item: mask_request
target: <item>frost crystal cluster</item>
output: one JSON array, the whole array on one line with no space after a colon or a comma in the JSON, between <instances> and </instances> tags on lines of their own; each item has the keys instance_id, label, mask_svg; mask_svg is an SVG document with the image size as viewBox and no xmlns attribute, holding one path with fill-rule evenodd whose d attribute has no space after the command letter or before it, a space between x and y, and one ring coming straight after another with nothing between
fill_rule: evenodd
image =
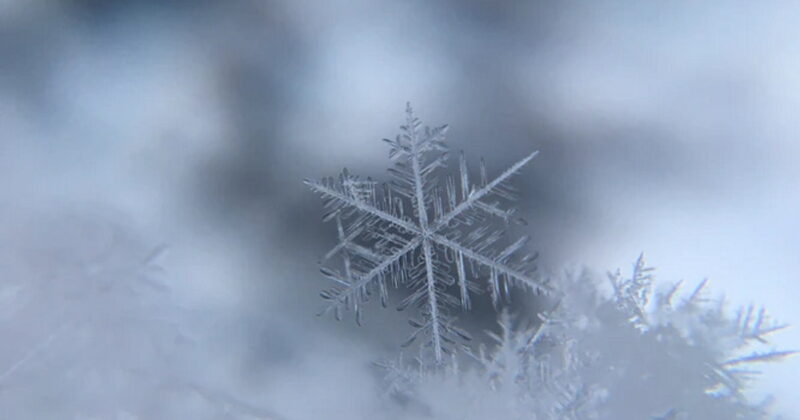
<instances>
[{"instance_id":1,"label":"frost crystal cluster","mask_svg":"<svg viewBox=\"0 0 800 420\"><path fill-rule=\"evenodd\" d=\"M437 419L485 419L489 418L549 420L630 419L688 420L729 419L774 419L769 413L769 400L753 404L745 395L758 363L779 361L793 353L766 347L768 335L786 326L771 322L762 310L756 311L751 305L728 317L722 301L713 301L705 297L705 281L685 296L678 296L679 284L659 292L653 291L652 271L640 256L628 277L616 272L610 276L615 292L609 297L600 292L598 281L586 273L564 275L559 282L561 288L570 292L553 298L548 309L539 314L541 322L531 327L504 311L499 318L499 333L491 334L495 344L477 353L478 369L457 368L455 374L443 374L434 370L421 370L410 364L394 361L384 363L386 388L392 396L420 414Z\"/></svg>"},{"instance_id":2,"label":"frost crystal cluster","mask_svg":"<svg viewBox=\"0 0 800 420\"><path fill-rule=\"evenodd\" d=\"M423 346L437 364L460 342L470 338L466 332L453 325L452 309L460 306L464 311L470 308L470 294L487 289L495 305L509 290L509 283L540 291L552 289L547 283L534 276L533 256L522 251L528 237L505 243L502 226L489 220L494 217L505 222L516 221L513 210L503 208L516 197L514 190L508 183L511 177L532 160L537 153L531 153L498 175L490 179L482 161L478 182L471 181L465 157L460 154L458 175L443 176L440 171L447 167L449 155L443 140L448 127L423 128L408 105L402 133L393 140L386 139L394 165L389 169L393 181L380 185L369 178L363 179L344 171L339 177L317 181L305 180L308 186L323 197L326 210L324 221L335 221L340 242L325 256L325 261L338 254L342 260L338 268L323 266L322 272L336 284L321 294L330 303L325 311L333 311L339 320L344 309L355 310L357 323L361 321L361 306L375 293L386 307L389 286L407 285L412 293L397 308L419 307L422 318L409 321L417 329L407 343L422 335L426 339ZM485 288L475 281L480 277L488 279Z\"/></svg>"}]
</instances>

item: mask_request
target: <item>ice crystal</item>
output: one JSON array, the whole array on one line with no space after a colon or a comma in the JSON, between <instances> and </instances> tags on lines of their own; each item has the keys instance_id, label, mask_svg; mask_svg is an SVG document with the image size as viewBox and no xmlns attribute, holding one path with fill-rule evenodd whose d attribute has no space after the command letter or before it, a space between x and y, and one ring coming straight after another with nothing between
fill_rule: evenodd
<instances>
[{"instance_id":1,"label":"ice crystal","mask_svg":"<svg viewBox=\"0 0 800 420\"><path fill-rule=\"evenodd\" d=\"M308 186L323 197L326 211L323 220L336 222L339 242L325 257L326 262L339 254L341 263L338 268L323 265L321 272L336 284L320 294L330 303L323 312L333 311L339 320L344 309L353 310L360 324L363 303L376 293L385 307L388 302L388 287L406 285L412 291L397 308L419 307L422 319L409 321L416 329L407 343L422 335L427 339L423 345L438 365L455 346L470 338L466 332L453 325L452 308L471 309L471 295L484 290L475 280L486 276L488 291L494 304L509 293L509 285L513 284L541 292L552 289L548 283L535 276L534 256L522 251L528 240L527 235L509 243L505 239L503 224L493 223L492 218L507 222L518 221L513 210L504 209L517 195L507 181L536 156L537 151L529 154L492 179L488 177L485 165L481 160L479 182L472 182L464 154L460 154L457 176L442 176L441 169L447 168L449 157L444 140L447 126L422 129L409 104L402 132L394 140L384 139L390 146L389 156L395 162L389 169L392 181L382 184L353 175L345 169L338 178L327 178L320 181L304 180Z\"/></svg>"}]
</instances>

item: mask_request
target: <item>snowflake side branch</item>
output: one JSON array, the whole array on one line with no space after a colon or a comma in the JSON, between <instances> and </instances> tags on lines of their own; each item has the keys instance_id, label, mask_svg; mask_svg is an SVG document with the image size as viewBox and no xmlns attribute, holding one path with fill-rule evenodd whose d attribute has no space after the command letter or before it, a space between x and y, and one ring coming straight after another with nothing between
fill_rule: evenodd
<instances>
[{"instance_id":1,"label":"snowflake side branch","mask_svg":"<svg viewBox=\"0 0 800 420\"><path fill-rule=\"evenodd\" d=\"M765 362L771 362L780 360L798 353L797 351L771 351L773 352L762 353L756 352L749 355L729 360L722 363L721 366L732 366L746 363Z\"/></svg>"},{"instance_id":2,"label":"snowflake side branch","mask_svg":"<svg viewBox=\"0 0 800 420\"><path fill-rule=\"evenodd\" d=\"M337 224L337 231L339 239L339 243L333 248L323 257L323 261L329 259L339 252L344 250L348 248L349 246L354 245L353 240L361 234L363 230L356 229L348 235L344 235L344 231L341 222L341 217L337 216L336 218Z\"/></svg>"},{"instance_id":3,"label":"snowflake side branch","mask_svg":"<svg viewBox=\"0 0 800 420\"><path fill-rule=\"evenodd\" d=\"M355 242L356 238L363 233L364 233L362 229L356 229L348 235L345 235L344 229L341 221L341 217L337 216L336 218L337 224L337 230L339 238L339 243L327 253L323 257L322 261L328 260L338 253L344 253L348 251L352 252L361 257L373 262L379 262L383 257L383 255L378 254L367 248Z\"/></svg>"}]
</instances>

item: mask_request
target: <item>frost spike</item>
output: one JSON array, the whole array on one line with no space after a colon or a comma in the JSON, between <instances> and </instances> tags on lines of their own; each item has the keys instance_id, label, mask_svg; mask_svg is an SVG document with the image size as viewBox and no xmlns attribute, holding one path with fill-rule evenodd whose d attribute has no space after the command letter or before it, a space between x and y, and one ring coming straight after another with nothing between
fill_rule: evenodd
<instances>
[{"instance_id":1,"label":"frost spike","mask_svg":"<svg viewBox=\"0 0 800 420\"><path fill-rule=\"evenodd\" d=\"M463 254L458 251L454 251L456 255L456 260L458 279L459 286L461 299L462 309L466 311L471 310L471 304L469 296L467 280L465 271Z\"/></svg>"},{"instance_id":2,"label":"frost spike","mask_svg":"<svg viewBox=\"0 0 800 420\"><path fill-rule=\"evenodd\" d=\"M461 181L461 186L462 200L467 200L470 190L468 171L464 152L462 151L460 154L459 162L459 166Z\"/></svg>"}]
</instances>

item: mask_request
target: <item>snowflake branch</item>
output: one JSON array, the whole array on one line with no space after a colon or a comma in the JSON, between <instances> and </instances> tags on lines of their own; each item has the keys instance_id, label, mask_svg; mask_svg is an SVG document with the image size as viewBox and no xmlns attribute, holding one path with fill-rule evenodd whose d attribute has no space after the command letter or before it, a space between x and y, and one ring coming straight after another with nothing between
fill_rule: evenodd
<instances>
[{"instance_id":1,"label":"snowflake branch","mask_svg":"<svg viewBox=\"0 0 800 420\"><path fill-rule=\"evenodd\" d=\"M480 189L472 191L462 203L445 215L439 219L431 230L437 231L448 224L451 220L471 207L478 204L479 200L489 194L499 185L518 171L538 154L538 151L535 151L513 165L492 181Z\"/></svg>"},{"instance_id":2,"label":"snowflake branch","mask_svg":"<svg viewBox=\"0 0 800 420\"><path fill-rule=\"evenodd\" d=\"M412 223L401 219L374 206L347 196L344 194L317 181L307 179L303 182L314 191L333 198L364 212L401 227L416 234L421 234L420 229Z\"/></svg>"},{"instance_id":3,"label":"snowflake branch","mask_svg":"<svg viewBox=\"0 0 800 420\"><path fill-rule=\"evenodd\" d=\"M441 363L443 358L441 339L441 334L439 330L439 316L437 299L435 285L435 278L433 272L433 259L432 261L431 242L427 239L423 241L423 248L425 259L427 280L426 284L428 299L428 304L430 308L431 336L433 345L435 360L437 364Z\"/></svg>"},{"instance_id":4,"label":"snowflake branch","mask_svg":"<svg viewBox=\"0 0 800 420\"><path fill-rule=\"evenodd\" d=\"M511 267L503 263L469 249L456 242L438 234L432 234L432 239L436 242L451 249L453 251L462 253L465 256L490 268L508 276L518 280L532 288L537 288L549 291L556 291L553 287L541 280L534 279L527 274Z\"/></svg>"},{"instance_id":5,"label":"snowflake branch","mask_svg":"<svg viewBox=\"0 0 800 420\"><path fill-rule=\"evenodd\" d=\"M408 109L408 127L411 143L411 149L410 158L412 166L416 210L419 222L419 227L421 231L425 264L427 300L431 326L431 336L435 362L438 364L442 362L443 355L441 339L439 312L436 291L436 280L433 270L433 258L430 240L428 239L429 231L427 210L423 188L423 171L420 167L420 152L418 148L419 143L411 109L409 104Z\"/></svg>"},{"instance_id":6,"label":"snowflake branch","mask_svg":"<svg viewBox=\"0 0 800 420\"><path fill-rule=\"evenodd\" d=\"M350 283L340 280L339 283L348 284L346 288L340 291L338 295L328 307L323 311L326 312L335 307L344 303L348 297L368 284L380 273L403 256L417 247L423 241L419 238L415 238L395 253L389 256L363 276L353 276L359 279L354 283Z\"/></svg>"}]
</instances>

